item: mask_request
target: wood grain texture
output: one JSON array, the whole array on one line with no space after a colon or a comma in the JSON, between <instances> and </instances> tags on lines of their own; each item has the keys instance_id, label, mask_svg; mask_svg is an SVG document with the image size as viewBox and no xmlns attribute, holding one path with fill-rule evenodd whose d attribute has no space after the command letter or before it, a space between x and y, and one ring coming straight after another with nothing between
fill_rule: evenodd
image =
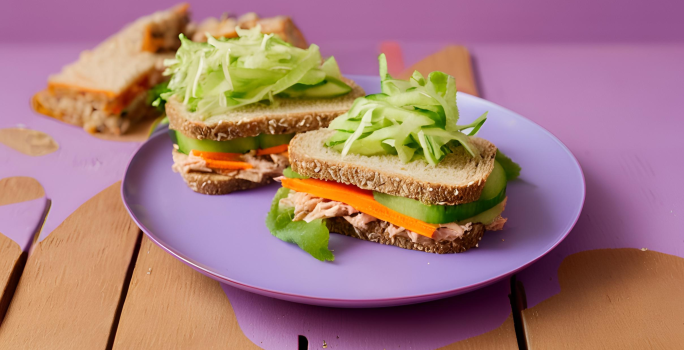
<instances>
[{"instance_id":1,"label":"wood grain texture","mask_svg":"<svg viewBox=\"0 0 684 350\"><path fill-rule=\"evenodd\" d=\"M514 324L512 316L509 316L500 327L486 333L439 348L439 350L479 350L484 349L517 350L518 348L517 340L514 328Z\"/></svg>"},{"instance_id":2,"label":"wood grain texture","mask_svg":"<svg viewBox=\"0 0 684 350\"><path fill-rule=\"evenodd\" d=\"M26 254L22 250L19 245L9 238L0 233L0 326L1 326L8 307L14 293L20 275L25 264Z\"/></svg>"},{"instance_id":3,"label":"wood grain texture","mask_svg":"<svg viewBox=\"0 0 684 350\"><path fill-rule=\"evenodd\" d=\"M218 282L197 272L161 249L144 236L114 341L114 349L260 349L246 337L240 328L230 302Z\"/></svg>"},{"instance_id":4,"label":"wood grain texture","mask_svg":"<svg viewBox=\"0 0 684 350\"><path fill-rule=\"evenodd\" d=\"M558 272L561 292L529 309L522 311L529 349L680 349L684 343L684 266L684 258L657 252L625 248L584 251L568 256L562 263Z\"/></svg>"},{"instance_id":5,"label":"wood grain texture","mask_svg":"<svg viewBox=\"0 0 684 350\"><path fill-rule=\"evenodd\" d=\"M139 230L125 210L120 197L120 181L91 198L72 214L44 240L37 245L29 258L0 331L0 349L104 349L108 347L111 331L116 322L123 290L127 284L127 273L139 235Z\"/></svg>"},{"instance_id":6,"label":"wood grain texture","mask_svg":"<svg viewBox=\"0 0 684 350\"><path fill-rule=\"evenodd\" d=\"M0 206L32 200L45 196L45 192L41 184L35 179L31 177L24 177L20 176L18 177L11 177L0 179Z\"/></svg>"},{"instance_id":7,"label":"wood grain texture","mask_svg":"<svg viewBox=\"0 0 684 350\"><path fill-rule=\"evenodd\" d=\"M425 58L404 71L399 77L407 80L416 69L426 77L431 72L436 70L441 71L454 76L456 80L457 90L473 95L479 96L470 54L467 48L463 46L450 45L439 51Z\"/></svg>"}]
</instances>

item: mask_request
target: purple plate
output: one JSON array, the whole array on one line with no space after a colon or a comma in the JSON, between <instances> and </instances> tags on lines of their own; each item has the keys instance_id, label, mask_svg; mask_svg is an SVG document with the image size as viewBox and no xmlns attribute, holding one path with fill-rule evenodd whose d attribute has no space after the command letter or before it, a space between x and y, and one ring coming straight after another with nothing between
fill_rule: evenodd
<instances>
[{"instance_id":1,"label":"purple plate","mask_svg":"<svg viewBox=\"0 0 684 350\"><path fill-rule=\"evenodd\" d=\"M275 184L258 189L221 196L210 196L195 193L186 186L180 175L172 172L172 142L164 131L158 132L140 147L131 160L123 180L122 196L129 213L149 238L171 254L202 273L221 282L255 293L296 302L337 307L378 307L416 303L452 296L482 287L514 273L534 262L559 244L572 228L579 216L585 198L585 184L580 166L569 150L556 138L542 127L519 115L492 103L460 92L457 99L463 124L489 110L489 117L479 135L491 141L523 167L521 178L508 184L508 203L504 216L509 219L503 231L486 233L478 247L461 254L436 255L368 242L336 234L331 235L329 246L335 252L335 261L325 263L314 259L295 245L281 241L271 235L264 222L274 194L281 185ZM353 78L369 93L379 92L379 78L358 76Z\"/></svg>"}]
</instances>

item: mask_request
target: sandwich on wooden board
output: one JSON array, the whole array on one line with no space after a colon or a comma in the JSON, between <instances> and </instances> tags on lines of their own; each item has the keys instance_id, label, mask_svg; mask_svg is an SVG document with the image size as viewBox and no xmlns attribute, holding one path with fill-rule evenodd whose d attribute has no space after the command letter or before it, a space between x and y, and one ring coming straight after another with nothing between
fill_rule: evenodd
<instances>
[{"instance_id":1,"label":"sandwich on wooden board","mask_svg":"<svg viewBox=\"0 0 684 350\"><path fill-rule=\"evenodd\" d=\"M388 75L385 57L380 55L381 93L357 98L349 111L335 119L328 128L296 135L290 143L289 158L291 165L279 179L283 186L276 195L266 221L267 226L273 235L284 241L294 243L319 260L333 260L334 256L328 247L329 233L333 232L369 241L415 250L439 254L463 252L477 246L485 231L502 230L506 220L502 215L506 202L506 184L519 175L520 167L505 156L491 142L475 136L486 120L487 112L469 124L459 125L454 77L441 72L432 72L426 78L416 71L408 81L394 79Z\"/></svg>"},{"instance_id":2,"label":"sandwich on wooden board","mask_svg":"<svg viewBox=\"0 0 684 350\"><path fill-rule=\"evenodd\" d=\"M205 194L223 194L257 187L271 182L274 177L280 176L288 163L288 144L294 134L326 127L334 118L346 112L357 97L365 95L363 89L341 75L338 65L333 57L322 60L318 46L312 44L306 49L295 47L274 34L263 34L261 26L258 22L252 29L235 28L238 38L215 38L207 33L207 42L194 42L181 35L182 44L173 60L167 60L167 74L172 75L166 90L160 94L160 101L164 101L171 134L175 144L173 170L179 173L192 190Z\"/></svg>"}]
</instances>

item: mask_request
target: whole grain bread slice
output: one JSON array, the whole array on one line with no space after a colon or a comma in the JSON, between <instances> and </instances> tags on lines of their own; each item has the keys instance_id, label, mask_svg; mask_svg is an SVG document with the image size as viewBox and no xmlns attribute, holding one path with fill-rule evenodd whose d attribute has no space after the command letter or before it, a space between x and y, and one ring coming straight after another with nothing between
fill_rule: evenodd
<instances>
[{"instance_id":1,"label":"whole grain bread slice","mask_svg":"<svg viewBox=\"0 0 684 350\"><path fill-rule=\"evenodd\" d=\"M254 181L239 177L236 170L235 174L198 171L178 171L174 169L174 171L179 172L189 188L196 192L211 195L219 195L228 194L237 191L252 189L272 183L274 178L283 174L279 170L277 174L264 174L259 181ZM188 156L179 152L175 148L172 152L174 163L174 168L177 163L183 162ZM281 166L286 167L287 163Z\"/></svg>"},{"instance_id":2,"label":"whole grain bread slice","mask_svg":"<svg viewBox=\"0 0 684 350\"><path fill-rule=\"evenodd\" d=\"M342 234L359 239L387 245L391 245L406 249L422 251L430 253L443 254L458 253L463 252L471 248L476 247L486 231L485 226L481 223L473 223L469 230L465 231L463 236L452 241L445 241L435 242L429 245L414 242L410 239L405 237L397 237L391 238L386 225L383 225L383 221L378 220L368 223L366 229L359 229L355 227L342 217L326 218L326 225L330 232Z\"/></svg>"},{"instance_id":3,"label":"whole grain bread slice","mask_svg":"<svg viewBox=\"0 0 684 350\"><path fill-rule=\"evenodd\" d=\"M471 137L471 143L480 152L480 157L472 157L460 146L452 153L447 155L444 160L434 167L421 159L404 164L396 155L367 156L352 154L342 157L340 153L323 145L335 131L328 128L296 135L290 142L289 151L290 162L293 170L302 175L313 178L350 184L366 189L393 195L416 199L426 204L454 205L472 202L478 199L486 181L493 168L497 147L485 139Z\"/></svg>"},{"instance_id":4,"label":"whole grain bread slice","mask_svg":"<svg viewBox=\"0 0 684 350\"><path fill-rule=\"evenodd\" d=\"M206 139L218 141L223 141L238 138L256 136L260 134L285 134L309 131L325 127L335 118L348 110L356 98L366 95L364 90L350 79L344 79L346 83L352 87L352 91L345 95L333 98L311 99L275 98L276 106L270 106L259 103L250 105L234 110L227 114L217 115L204 119L198 113L188 112L184 104L177 98L171 98L166 104L166 113L169 119L171 129L178 130L186 136L198 139Z\"/></svg>"},{"instance_id":5,"label":"whole grain bread slice","mask_svg":"<svg viewBox=\"0 0 684 350\"><path fill-rule=\"evenodd\" d=\"M264 177L261 182L253 182L248 180L236 178L237 177L214 173L196 172L190 172L188 173L180 173L184 181L185 181L189 188L198 193L210 195L219 195L228 194L237 191L252 189L266 185L274 181L272 177Z\"/></svg>"}]
</instances>

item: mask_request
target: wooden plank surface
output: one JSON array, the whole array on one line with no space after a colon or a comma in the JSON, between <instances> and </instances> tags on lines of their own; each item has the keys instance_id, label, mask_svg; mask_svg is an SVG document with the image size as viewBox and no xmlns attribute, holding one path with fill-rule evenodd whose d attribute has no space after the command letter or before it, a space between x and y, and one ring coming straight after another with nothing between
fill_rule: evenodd
<instances>
[{"instance_id":1,"label":"wooden plank surface","mask_svg":"<svg viewBox=\"0 0 684 350\"><path fill-rule=\"evenodd\" d=\"M197 272L161 249L144 236L114 342L114 349L259 349L243 334L231 305L218 282Z\"/></svg>"},{"instance_id":2,"label":"wooden plank surface","mask_svg":"<svg viewBox=\"0 0 684 350\"><path fill-rule=\"evenodd\" d=\"M0 323L1 325L10 302L13 296L20 276L25 265L27 254L19 244L0 232ZM45 191L38 181L30 177L9 177L0 179L0 206L6 206L38 199L45 196Z\"/></svg>"},{"instance_id":3,"label":"wooden plank surface","mask_svg":"<svg viewBox=\"0 0 684 350\"><path fill-rule=\"evenodd\" d=\"M1 233L0 234L0 326L1 326L8 307L14 293L20 275L26 260L26 253L22 251L18 244Z\"/></svg>"},{"instance_id":4,"label":"wooden plank surface","mask_svg":"<svg viewBox=\"0 0 684 350\"><path fill-rule=\"evenodd\" d=\"M530 349L678 349L684 345L684 258L652 251L636 249L600 249L573 254L564 260L558 272L561 292L529 309L523 311Z\"/></svg>"},{"instance_id":5,"label":"wooden plank surface","mask_svg":"<svg viewBox=\"0 0 684 350\"><path fill-rule=\"evenodd\" d=\"M114 349L144 348L149 349L194 348L240 349L259 348L245 334L238 323L238 319L229 299L219 283L195 271L163 251L150 241L144 238L124 306L114 342ZM505 322L478 336L448 345L443 349L481 349L485 348L516 349L517 343L512 318L508 317ZM294 304L283 302L263 303L295 317L317 317L311 306ZM466 49L458 49L458 60L453 60L454 50L445 50L431 57L431 61L440 62L446 61L465 64L463 52L469 57ZM286 332L277 320L250 319L250 323L260 324L260 327L269 327L270 332ZM474 87L473 73L465 74L472 67L469 62L466 69L457 70L460 82ZM400 48L395 47L387 52L389 61L396 67L402 65ZM296 339L298 333L277 334L280 346L293 343L283 339ZM334 343L343 348L348 341L326 338L330 347ZM329 323L330 327L341 327L338 321L324 319L320 322ZM342 313L335 310L332 314L346 314L351 322L358 313ZM338 329L349 337L358 332ZM360 344L361 339L354 339L354 344ZM423 64L422 68L429 69L430 64ZM310 342L310 348L320 347ZM396 315L404 315L397 310ZM302 319L303 324L310 322ZM253 309L259 305L250 305ZM439 57L446 54L446 58ZM310 339L315 342L319 339Z\"/></svg>"},{"instance_id":6,"label":"wooden plank surface","mask_svg":"<svg viewBox=\"0 0 684 350\"><path fill-rule=\"evenodd\" d=\"M0 206L18 203L40 198L41 197L45 196L45 191L38 181L31 177L19 176L14 177L9 177L0 179Z\"/></svg>"},{"instance_id":7,"label":"wooden plank surface","mask_svg":"<svg viewBox=\"0 0 684 350\"><path fill-rule=\"evenodd\" d=\"M683 342L684 324L681 298L673 297L682 294L681 260L684 256L684 185L680 179L684 169L684 163L671 153L684 148L681 131L684 126L679 98L684 92L681 82L684 78L684 45L654 45L648 47L635 45L539 45L483 46L474 48L481 71L482 87L488 99L519 113L544 127L560 139L572 152L582 166L586 182L586 199L582 213L575 227L561 244L537 262L518 274L518 279L524 284L529 308L523 313L530 347L534 349L580 348L680 349ZM635 138L649 141L634 147Z\"/></svg>"},{"instance_id":8,"label":"wooden plank surface","mask_svg":"<svg viewBox=\"0 0 684 350\"><path fill-rule=\"evenodd\" d=\"M123 207L120 195L120 183L116 182L85 203L62 223L49 237L37 244L26 265L0 331L0 349L106 349L111 342L110 335L117 322L122 294L127 284L127 273L139 236L139 231Z\"/></svg>"}]
</instances>

